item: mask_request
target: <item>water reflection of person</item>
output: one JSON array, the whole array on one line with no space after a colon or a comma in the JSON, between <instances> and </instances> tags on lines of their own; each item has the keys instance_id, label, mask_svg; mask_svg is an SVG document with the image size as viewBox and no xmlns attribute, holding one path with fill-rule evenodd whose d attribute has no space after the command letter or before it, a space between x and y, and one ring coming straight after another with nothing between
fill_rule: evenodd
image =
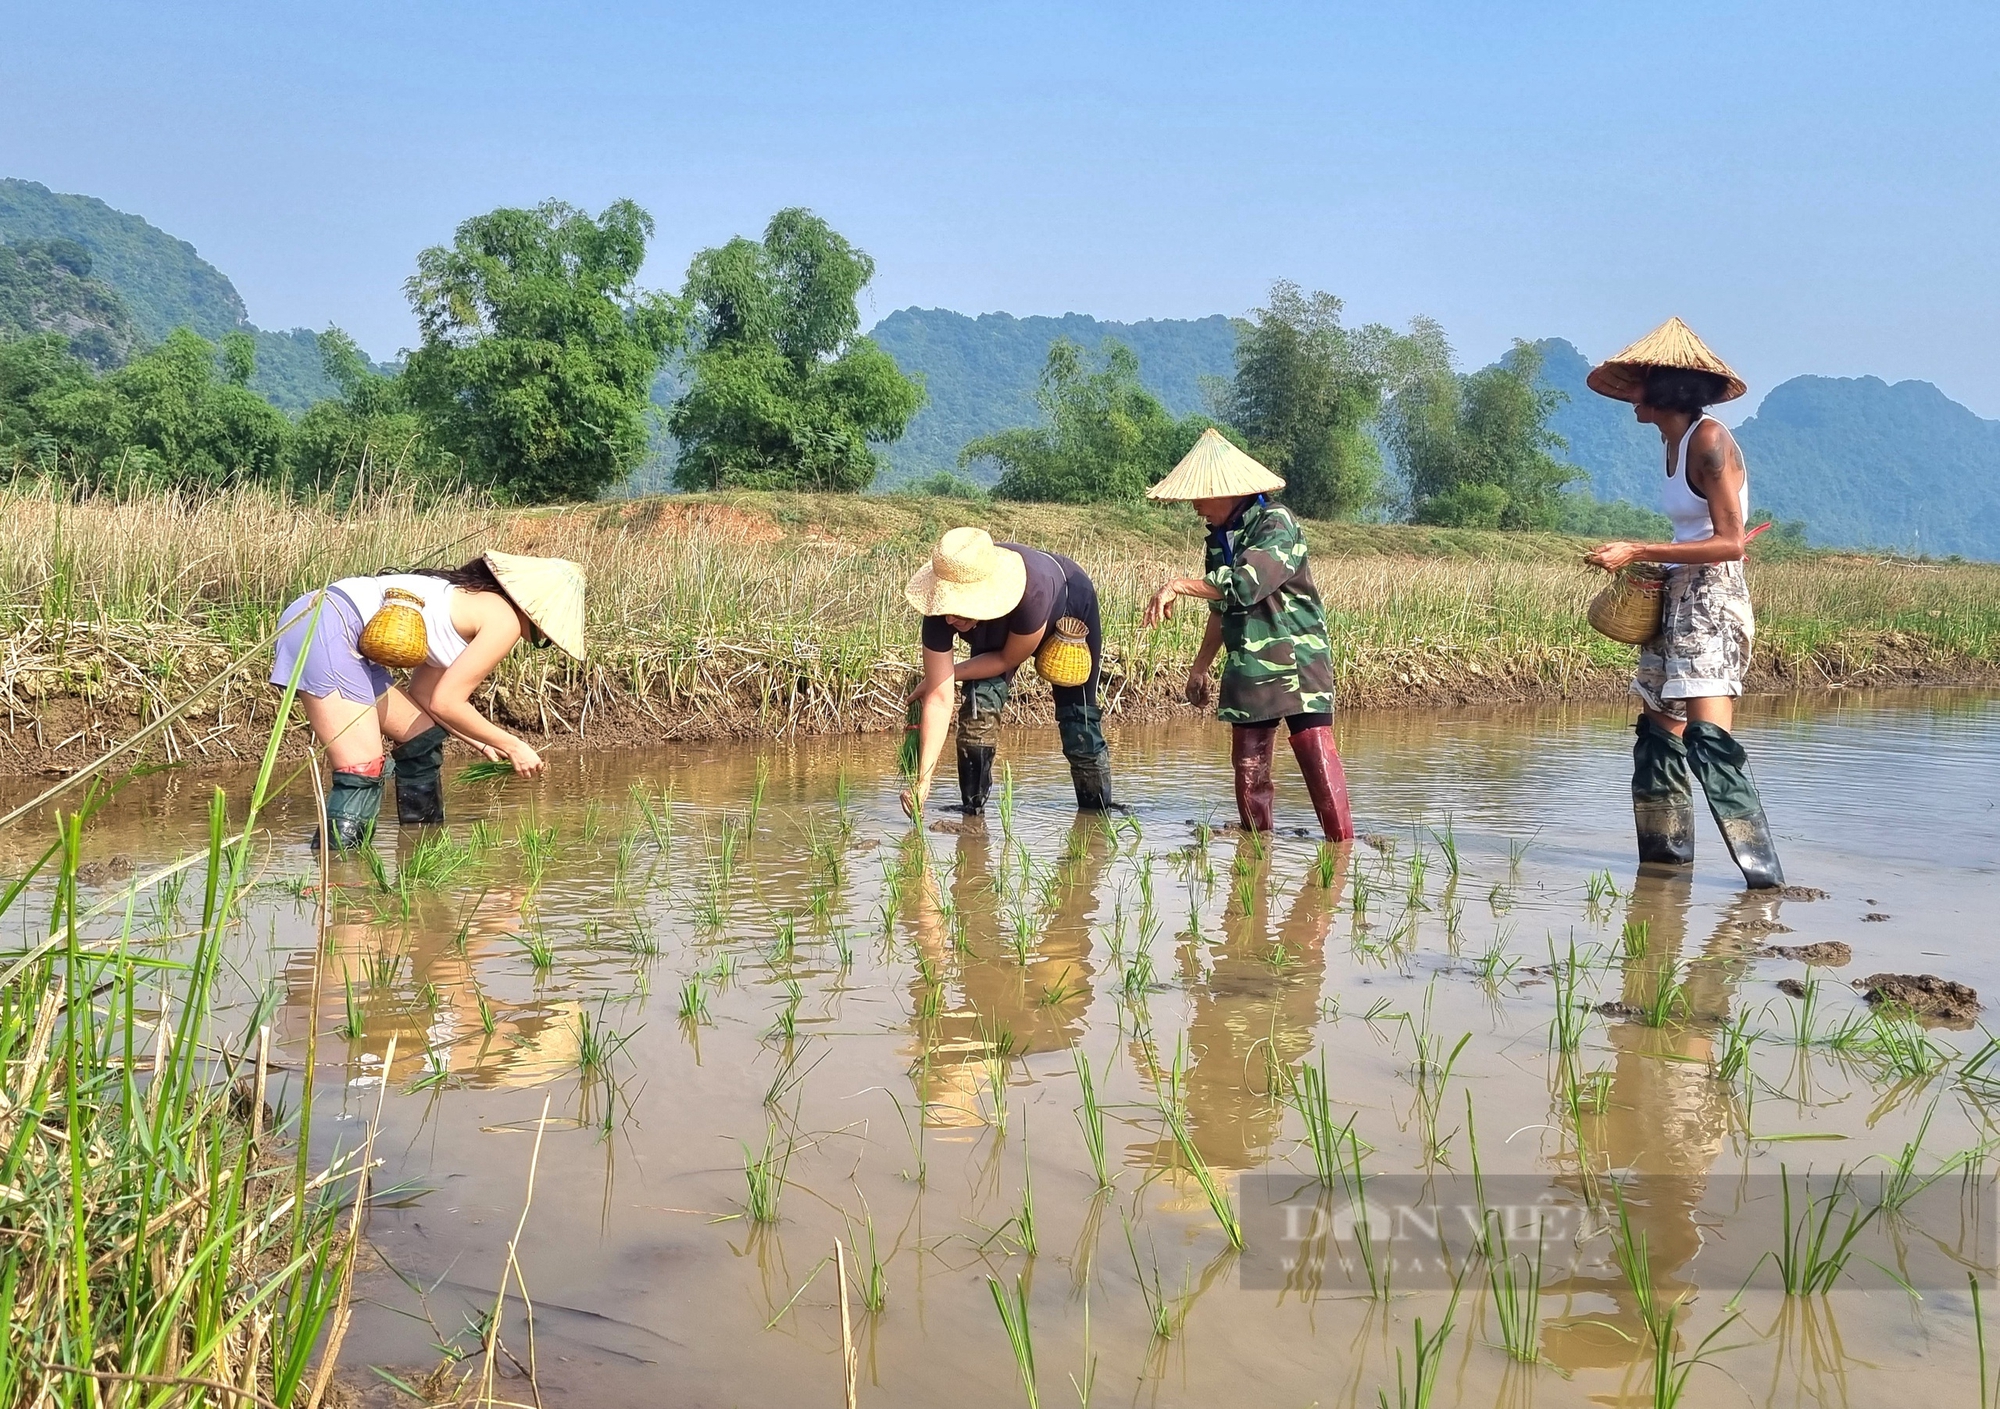
<instances>
[{"instance_id":1,"label":"water reflection of person","mask_svg":"<svg viewBox=\"0 0 2000 1409\"><path fill-rule=\"evenodd\" d=\"M367 922L329 924L322 962L317 1020L322 1046L346 1017L349 983L363 1019L363 1036L348 1041L351 1055L384 1050L391 1035L397 1038L397 1058L390 1080L401 1082L444 1070L478 1087L533 1084L574 1063L577 1028L575 1003L517 1003L485 997L478 980L479 969L515 955L514 937L523 925L515 898L497 891L484 897L460 926L417 923L395 931ZM279 1038L302 1050L311 1014L314 951L311 945L291 953L285 968L286 998L279 1015ZM386 954L394 957L396 980L379 990L370 983L371 962L380 963ZM435 1008L425 1001L426 984L435 995Z\"/></svg>"},{"instance_id":2,"label":"water reflection of person","mask_svg":"<svg viewBox=\"0 0 2000 1409\"><path fill-rule=\"evenodd\" d=\"M1325 969L1325 943L1345 880L1345 855L1330 889L1307 877L1273 937L1270 910L1272 860L1267 836L1243 833L1238 840L1231 892L1219 941L1212 946L1207 973L1192 985L1184 1095L1189 1134L1206 1163L1219 1168L1246 1170L1262 1163L1283 1127L1283 1106L1278 1092L1266 1089L1265 1075L1273 1063L1289 1067L1311 1052L1317 1027Z\"/></svg>"},{"instance_id":3,"label":"water reflection of person","mask_svg":"<svg viewBox=\"0 0 2000 1409\"><path fill-rule=\"evenodd\" d=\"M1606 1032L1614 1051L1601 1103L1583 1114L1581 1158L1590 1162L1602 1198L1610 1199L1603 1172L1615 1169L1632 1227L1647 1241L1656 1288L1666 1301L1698 1289L1685 1273L1703 1246L1699 1210L1706 1196L1710 1171L1737 1117L1731 1088L1713 1077L1715 1034L1729 1021L1732 1001L1747 964L1739 940L1748 922L1768 916L1778 902L1770 893L1746 892L1722 919L1699 955L1682 967L1691 898L1691 877L1679 868L1642 866L1626 909L1627 924L1644 927L1644 951L1625 962L1620 1001L1626 1014L1649 1008L1665 983L1681 982L1684 994L1673 1023L1655 1029L1633 1016L1614 1017ZM1546 1292L1570 1295L1596 1293L1615 1302L1616 1312L1551 1323L1544 1332L1544 1353L1564 1369L1620 1367L1630 1362L1645 1334L1628 1284L1614 1272L1548 1282ZM1581 1194L1588 1174L1577 1169L1559 1181ZM1567 1119L1565 1093L1557 1090L1558 1125ZM1589 1089L1593 1074L1575 1073Z\"/></svg>"},{"instance_id":4,"label":"water reflection of person","mask_svg":"<svg viewBox=\"0 0 2000 1409\"><path fill-rule=\"evenodd\" d=\"M1012 907L997 903L991 840L985 826L969 826L959 833L950 887L956 920L946 918L931 876L920 885L912 916L918 942L940 973L957 947L959 999L930 1021L917 1020L921 1069L929 1073L929 1089L918 1093L930 1106L934 1123L974 1123L980 1093L990 1076L986 1063L998 1051L1014 1057L1069 1049L1082 1035L1094 990L1090 932L1100 882L1115 847L1100 821L1080 816L1071 828L1050 907L1041 915L1024 965L1016 955ZM924 983L921 973L912 979L912 1005L921 1014ZM1017 904L1032 907L1036 900L1031 886Z\"/></svg>"}]
</instances>

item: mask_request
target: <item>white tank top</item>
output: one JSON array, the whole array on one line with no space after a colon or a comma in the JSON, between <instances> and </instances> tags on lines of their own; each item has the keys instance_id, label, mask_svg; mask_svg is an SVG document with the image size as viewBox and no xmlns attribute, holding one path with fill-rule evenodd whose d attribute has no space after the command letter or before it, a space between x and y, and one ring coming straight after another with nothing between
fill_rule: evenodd
<instances>
[{"instance_id":1,"label":"white tank top","mask_svg":"<svg viewBox=\"0 0 2000 1409\"><path fill-rule=\"evenodd\" d=\"M1667 479L1662 494L1662 509L1673 525L1673 542L1677 544L1701 540L1712 536L1715 531L1709 501L1692 489L1687 478L1686 453L1694 431L1703 421L1713 419L1705 414L1695 419L1681 439L1677 448L1675 470ZM1741 518L1747 524L1749 512L1748 479L1746 465L1739 506Z\"/></svg>"},{"instance_id":2,"label":"white tank top","mask_svg":"<svg viewBox=\"0 0 2000 1409\"><path fill-rule=\"evenodd\" d=\"M342 579L331 585L355 604L364 624L381 608L387 588L400 588L420 597L426 632L427 665L438 668L449 667L463 652L467 644L452 623L449 605L452 586L441 578L419 574L392 574Z\"/></svg>"}]
</instances>

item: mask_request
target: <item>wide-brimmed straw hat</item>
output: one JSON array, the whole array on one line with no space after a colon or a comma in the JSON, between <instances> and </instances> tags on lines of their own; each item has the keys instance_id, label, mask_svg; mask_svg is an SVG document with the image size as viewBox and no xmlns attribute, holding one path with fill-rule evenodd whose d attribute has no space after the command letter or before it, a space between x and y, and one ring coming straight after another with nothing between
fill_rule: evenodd
<instances>
[{"instance_id":1,"label":"wide-brimmed straw hat","mask_svg":"<svg viewBox=\"0 0 2000 1409\"><path fill-rule=\"evenodd\" d=\"M1607 397L1633 403L1641 401L1646 374L1653 369L1670 368L1707 372L1724 380L1725 388L1718 401L1730 401L1745 394L1746 383L1696 335L1685 322L1676 315L1635 343L1595 367L1585 379L1591 390Z\"/></svg>"},{"instance_id":2,"label":"wide-brimmed straw hat","mask_svg":"<svg viewBox=\"0 0 2000 1409\"><path fill-rule=\"evenodd\" d=\"M905 597L916 610L927 616L958 616L984 621L1004 617L1020 603L1026 588L1026 563L1018 552L997 547L986 530L961 526L943 534L932 554L930 562L913 574L906 587Z\"/></svg>"},{"instance_id":3,"label":"wide-brimmed straw hat","mask_svg":"<svg viewBox=\"0 0 2000 1409\"><path fill-rule=\"evenodd\" d=\"M570 560L490 551L483 558L511 600L553 644L580 662L585 659L584 609L585 575L580 565Z\"/></svg>"},{"instance_id":4,"label":"wide-brimmed straw hat","mask_svg":"<svg viewBox=\"0 0 2000 1409\"><path fill-rule=\"evenodd\" d=\"M1282 490L1287 482L1235 446L1215 429L1206 429L1191 451L1161 480L1146 492L1150 500L1179 502L1228 497L1242 497Z\"/></svg>"}]
</instances>

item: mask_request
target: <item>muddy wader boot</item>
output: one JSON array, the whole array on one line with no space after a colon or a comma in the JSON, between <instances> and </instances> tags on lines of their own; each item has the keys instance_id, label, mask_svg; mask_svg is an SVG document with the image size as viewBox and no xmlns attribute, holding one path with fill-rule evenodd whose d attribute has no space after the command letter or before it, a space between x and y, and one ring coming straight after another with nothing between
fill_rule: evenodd
<instances>
[{"instance_id":1,"label":"muddy wader boot","mask_svg":"<svg viewBox=\"0 0 2000 1409\"><path fill-rule=\"evenodd\" d=\"M1344 769L1330 725L1318 725L1291 733L1290 742L1325 837L1334 842L1351 842L1356 834L1352 818Z\"/></svg>"},{"instance_id":2,"label":"muddy wader boot","mask_svg":"<svg viewBox=\"0 0 2000 1409\"><path fill-rule=\"evenodd\" d=\"M1078 809L1089 811L1104 811L1113 809L1109 750L1102 731L1100 710L1096 705L1085 702L1056 704L1056 720L1064 754L1069 761Z\"/></svg>"},{"instance_id":3,"label":"muddy wader boot","mask_svg":"<svg viewBox=\"0 0 2000 1409\"><path fill-rule=\"evenodd\" d=\"M392 749L399 825L441 825L446 821L442 800L441 768L448 733L440 724L434 726Z\"/></svg>"},{"instance_id":4,"label":"muddy wader boot","mask_svg":"<svg viewBox=\"0 0 2000 1409\"><path fill-rule=\"evenodd\" d=\"M974 681L967 685L953 732L962 813L969 816L981 815L991 792L1001 713L1010 692L1004 679Z\"/></svg>"},{"instance_id":5,"label":"muddy wader boot","mask_svg":"<svg viewBox=\"0 0 2000 1409\"><path fill-rule=\"evenodd\" d=\"M1785 881L1757 790L1748 772L1746 753L1729 732L1710 722L1690 722L1683 735L1689 761L1708 798L1711 811L1749 889L1781 888Z\"/></svg>"},{"instance_id":6,"label":"muddy wader boot","mask_svg":"<svg viewBox=\"0 0 2000 1409\"><path fill-rule=\"evenodd\" d=\"M1274 785L1272 767L1277 723L1232 726L1232 760L1235 794L1240 824L1245 831L1269 832L1273 825Z\"/></svg>"},{"instance_id":7,"label":"muddy wader boot","mask_svg":"<svg viewBox=\"0 0 2000 1409\"><path fill-rule=\"evenodd\" d=\"M385 781L392 768L387 759L379 759L359 770L335 770L325 801L327 839L336 851L354 850L368 843L379 815ZM320 843L320 832L316 827L309 840L316 852Z\"/></svg>"},{"instance_id":8,"label":"muddy wader boot","mask_svg":"<svg viewBox=\"0 0 2000 1409\"><path fill-rule=\"evenodd\" d=\"M1688 864L1694 860L1692 789L1688 747L1681 739L1642 714L1636 724L1632 797L1639 860L1643 863Z\"/></svg>"}]
</instances>

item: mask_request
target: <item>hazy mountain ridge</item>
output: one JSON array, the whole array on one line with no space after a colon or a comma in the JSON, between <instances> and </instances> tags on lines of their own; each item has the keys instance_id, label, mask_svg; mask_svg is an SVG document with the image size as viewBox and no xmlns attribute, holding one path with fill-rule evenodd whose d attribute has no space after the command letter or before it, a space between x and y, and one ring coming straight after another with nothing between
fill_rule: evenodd
<instances>
[{"instance_id":1,"label":"hazy mountain ridge","mask_svg":"<svg viewBox=\"0 0 2000 1409\"><path fill-rule=\"evenodd\" d=\"M338 392L322 369L315 331L301 328L288 331L261 330L249 322L244 302L228 277L201 257L192 245L161 230L139 216L117 210L95 197L54 192L37 182L0 177L0 242L17 245L27 241L72 240L91 254L92 276L119 293L143 342L156 344L175 328L184 325L212 340L237 329L252 333L257 345L257 368L250 385L282 409L295 412Z\"/></svg>"}]
</instances>

